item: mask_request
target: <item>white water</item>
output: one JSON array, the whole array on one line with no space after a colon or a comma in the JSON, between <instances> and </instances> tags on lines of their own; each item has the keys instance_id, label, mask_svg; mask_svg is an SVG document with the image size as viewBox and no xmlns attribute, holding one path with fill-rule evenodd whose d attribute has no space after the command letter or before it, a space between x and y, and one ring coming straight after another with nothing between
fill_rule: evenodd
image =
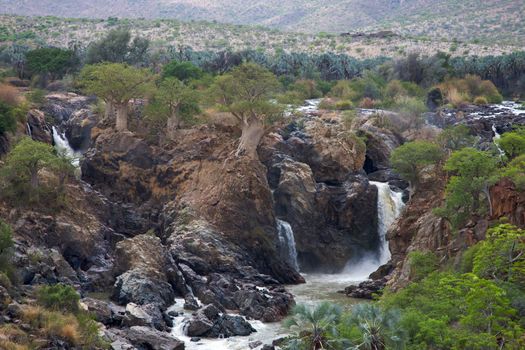
<instances>
[{"instance_id":1,"label":"white water","mask_svg":"<svg viewBox=\"0 0 525 350\"><path fill-rule=\"evenodd\" d=\"M297 271L299 271L299 265L297 259L297 254L294 236L293 231L289 223L285 221L277 219L277 228L279 240L279 248L281 256L285 259L285 261Z\"/></svg>"},{"instance_id":2,"label":"white water","mask_svg":"<svg viewBox=\"0 0 525 350\"><path fill-rule=\"evenodd\" d=\"M386 236L389 228L401 213L404 207L404 203L402 199L402 193L391 190L389 183L375 182L371 181L370 184L376 186L378 190L377 208L378 216L378 232L380 243L379 251L377 254L371 253L362 257L357 261L350 261L345 268L342 274L345 278L357 281L363 281L367 279L370 274L377 270L380 266L385 264L390 260L391 256L388 243Z\"/></svg>"},{"instance_id":3,"label":"white water","mask_svg":"<svg viewBox=\"0 0 525 350\"><path fill-rule=\"evenodd\" d=\"M78 169L80 168L80 161L82 154L79 152L73 150L64 134L59 133L57 129L53 125L52 130L52 134L55 147L58 153L70 159L73 166Z\"/></svg>"},{"instance_id":4,"label":"white water","mask_svg":"<svg viewBox=\"0 0 525 350\"><path fill-rule=\"evenodd\" d=\"M500 154L500 158L505 156L505 152L504 151L499 145L498 141L501 137L501 136L498 132L495 125L493 123L492 128L492 130L494 134L493 141L497 148Z\"/></svg>"},{"instance_id":5,"label":"white water","mask_svg":"<svg viewBox=\"0 0 525 350\"><path fill-rule=\"evenodd\" d=\"M183 309L184 299L177 298L173 306L169 308L169 311L174 311L179 312L179 316L173 318L174 324L171 334L179 340L184 341L186 350L244 350L249 349L249 344L253 342L259 341L265 344L271 344L273 340L282 336L286 335L286 330L282 327L280 323L264 323L260 321L249 321L253 328L257 331L248 336L242 337L235 337L216 339L203 338L196 342L192 342L190 337L186 336L184 329L186 321L191 317L191 313Z\"/></svg>"},{"instance_id":6,"label":"white water","mask_svg":"<svg viewBox=\"0 0 525 350\"><path fill-rule=\"evenodd\" d=\"M29 123L26 123L26 127L27 135L30 137L32 137L32 131L30 126Z\"/></svg>"}]
</instances>

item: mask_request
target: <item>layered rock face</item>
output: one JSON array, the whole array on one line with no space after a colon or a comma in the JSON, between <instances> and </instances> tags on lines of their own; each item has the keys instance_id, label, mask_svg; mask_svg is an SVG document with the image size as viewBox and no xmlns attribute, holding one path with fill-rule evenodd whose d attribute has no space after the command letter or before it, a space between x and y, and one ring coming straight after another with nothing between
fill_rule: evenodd
<instances>
[{"instance_id":1,"label":"layered rock face","mask_svg":"<svg viewBox=\"0 0 525 350\"><path fill-rule=\"evenodd\" d=\"M334 272L340 271L350 259L367 250L374 251L377 247L377 188L370 185L362 169L365 162L365 144L353 134L345 130L338 118L325 119L309 116L278 133L272 133L265 138L259 152L262 159L268 169L269 186L274 190L275 212L279 218L289 222L294 232L299 264L304 271L320 270Z\"/></svg>"}]
</instances>

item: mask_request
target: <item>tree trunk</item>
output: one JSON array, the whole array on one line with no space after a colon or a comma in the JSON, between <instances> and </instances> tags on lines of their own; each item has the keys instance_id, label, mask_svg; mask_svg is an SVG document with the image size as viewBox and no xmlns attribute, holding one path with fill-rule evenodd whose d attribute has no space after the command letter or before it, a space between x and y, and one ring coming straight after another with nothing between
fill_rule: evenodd
<instances>
[{"instance_id":1,"label":"tree trunk","mask_svg":"<svg viewBox=\"0 0 525 350\"><path fill-rule=\"evenodd\" d=\"M112 102L110 101L106 101L105 104L105 118L109 120L113 120L114 116L114 106Z\"/></svg>"},{"instance_id":2,"label":"tree trunk","mask_svg":"<svg viewBox=\"0 0 525 350\"><path fill-rule=\"evenodd\" d=\"M174 139L174 138L176 131L180 126L180 122L179 118L175 115L173 115L169 117L167 121L167 134L170 139Z\"/></svg>"},{"instance_id":3,"label":"tree trunk","mask_svg":"<svg viewBox=\"0 0 525 350\"><path fill-rule=\"evenodd\" d=\"M128 105L129 104L125 103L124 104L117 106L117 110L116 127L117 131L127 131L128 129Z\"/></svg>"},{"instance_id":4,"label":"tree trunk","mask_svg":"<svg viewBox=\"0 0 525 350\"><path fill-rule=\"evenodd\" d=\"M243 123L242 129L242 133L238 147L236 152L236 156L242 156L244 155L250 158L255 159L257 158L257 148L259 144L264 133L264 126L262 122L257 119L253 118Z\"/></svg>"},{"instance_id":5,"label":"tree trunk","mask_svg":"<svg viewBox=\"0 0 525 350\"><path fill-rule=\"evenodd\" d=\"M35 190L37 189L39 185L38 176L38 171L37 169L33 169L29 171L31 175L30 178L30 185L33 190Z\"/></svg>"}]
</instances>

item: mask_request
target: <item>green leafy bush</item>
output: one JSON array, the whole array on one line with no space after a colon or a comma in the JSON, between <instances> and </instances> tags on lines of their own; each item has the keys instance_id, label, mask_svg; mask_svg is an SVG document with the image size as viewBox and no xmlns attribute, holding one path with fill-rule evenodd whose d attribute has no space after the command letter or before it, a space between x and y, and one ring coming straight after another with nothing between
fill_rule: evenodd
<instances>
[{"instance_id":1,"label":"green leafy bush","mask_svg":"<svg viewBox=\"0 0 525 350\"><path fill-rule=\"evenodd\" d=\"M1 135L7 132L14 132L16 129L16 121L17 123L16 117L13 112L13 107L10 106L3 102L0 102L0 135Z\"/></svg>"},{"instance_id":2,"label":"green leafy bush","mask_svg":"<svg viewBox=\"0 0 525 350\"><path fill-rule=\"evenodd\" d=\"M76 313L79 309L79 302L80 298L75 289L68 285L62 284L57 284L53 285L40 287L37 292L37 298L39 305L52 310Z\"/></svg>"},{"instance_id":3,"label":"green leafy bush","mask_svg":"<svg viewBox=\"0 0 525 350\"><path fill-rule=\"evenodd\" d=\"M422 279L439 268L438 260L435 254L431 252L427 252L413 251L408 254L409 263L410 267L410 276L412 281L418 281Z\"/></svg>"}]
</instances>

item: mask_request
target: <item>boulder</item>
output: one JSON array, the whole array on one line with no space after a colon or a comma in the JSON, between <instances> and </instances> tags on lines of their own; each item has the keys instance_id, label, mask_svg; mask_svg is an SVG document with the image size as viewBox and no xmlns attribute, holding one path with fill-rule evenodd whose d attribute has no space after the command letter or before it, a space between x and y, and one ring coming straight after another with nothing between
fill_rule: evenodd
<instances>
[{"instance_id":1,"label":"boulder","mask_svg":"<svg viewBox=\"0 0 525 350\"><path fill-rule=\"evenodd\" d=\"M126 311L125 315L123 319L123 325L128 327L135 326L141 326L152 327L162 331L167 330L166 324L162 313L158 306L154 304L138 305L133 303L126 304Z\"/></svg>"},{"instance_id":2,"label":"boulder","mask_svg":"<svg viewBox=\"0 0 525 350\"><path fill-rule=\"evenodd\" d=\"M122 305L132 302L141 305L152 303L163 307L167 307L171 303L175 296L171 285L164 280L152 277L149 270L142 268L137 268L128 271L118 276L114 285L113 299Z\"/></svg>"},{"instance_id":3,"label":"boulder","mask_svg":"<svg viewBox=\"0 0 525 350\"><path fill-rule=\"evenodd\" d=\"M121 349L126 350L130 349L145 350L184 350L184 343L168 333L159 331L154 329L142 326L134 326L127 329L111 329L105 332L107 338L110 338L112 349Z\"/></svg>"},{"instance_id":4,"label":"boulder","mask_svg":"<svg viewBox=\"0 0 525 350\"><path fill-rule=\"evenodd\" d=\"M31 131L31 136L33 140L42 142L52 144L53 140L51 127L46 121L44 112L34 109L30 109L27 115L27 123L28 127Z\"/></svg>"},{"instance_id":5,"label":"boulder","mask_svg":"<svg viewBox=\"0 0 525 350\"><path fill-rule=\"evenodd\" d=\"M197 312L186 324L184 329L187 335L191 337L206 337L213 338L237 336L246 336L256 331L243 317L239 316L229 315L220 313L216 307L212 305L207 305Z\"/></svg>"},{"instance_id":6,"label":"boulder","mask_svg":"<svg viewBox=\"0 0 525 350\"><path fill-rule=\"evenodd\" d=\"M81 300L81 304L90 314L94 316L96 321L103 323L105 325L110 325L114 322L113 313L109 303L104 301L88 297Z\"/></svg>"}]
</instances>

